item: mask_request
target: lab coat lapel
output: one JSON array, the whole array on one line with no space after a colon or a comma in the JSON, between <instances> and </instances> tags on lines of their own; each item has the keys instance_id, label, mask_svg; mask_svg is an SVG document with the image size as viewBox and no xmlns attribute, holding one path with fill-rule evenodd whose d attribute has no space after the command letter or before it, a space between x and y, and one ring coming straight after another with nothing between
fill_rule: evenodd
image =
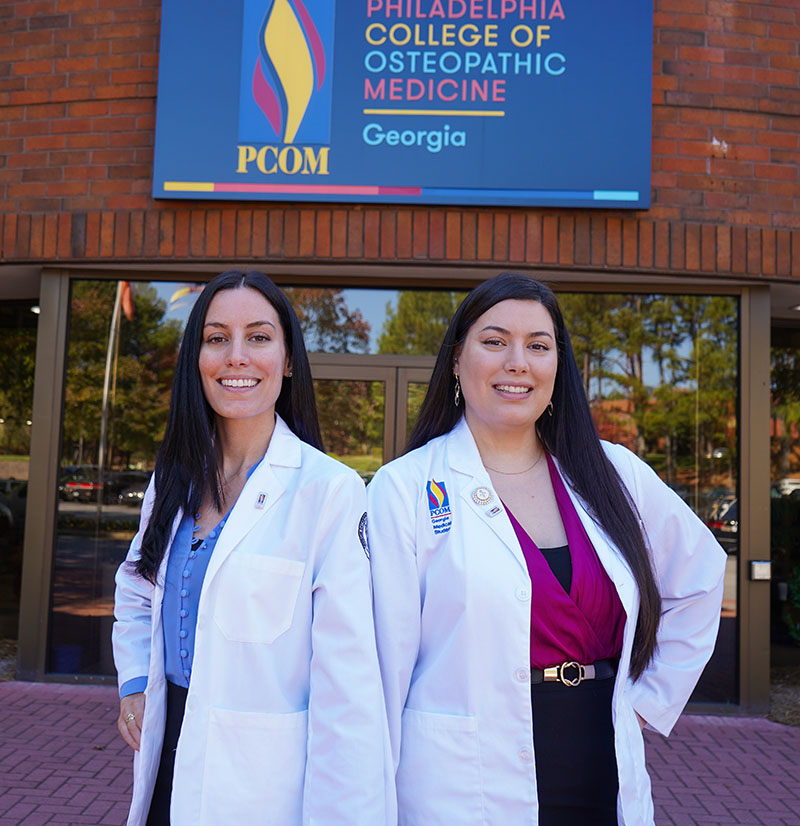
<instances>
[{"instance_id":1,"label":"lab coat lapel","mask_svg":"<svg viewBox=\"0 0 800 826\"><path fill-rule=\"evenodd\" d=\"M482 463L478 449L473 436L464 417L448 435L448 461L452 470L459 474L459 494L467 509L478 519L488 525L491 529L515 557L522 568L527 572L527 565L518 540L504 507L493 487L489 475ZM484 504L475 501L473 495L480 487L489 491L491 498ZM467 537L470 531L466 527Z\"/></svg>"},{"instance_id":2,"label":"lab coat lapel","mask_svg":"<svg viewBox=\"0 0 800 826\"><path fill-rule=\"evenodd\" d=\"M247 481L221 532L210 561L204 582L204 588L211 582L225 560L255 526L274 506L285 491L285 486L279 477L282 468L299 468L301 463L301 455L299 441L280 417L276 415L276 424L266 455Z\"/></svg>"}]
</instances>

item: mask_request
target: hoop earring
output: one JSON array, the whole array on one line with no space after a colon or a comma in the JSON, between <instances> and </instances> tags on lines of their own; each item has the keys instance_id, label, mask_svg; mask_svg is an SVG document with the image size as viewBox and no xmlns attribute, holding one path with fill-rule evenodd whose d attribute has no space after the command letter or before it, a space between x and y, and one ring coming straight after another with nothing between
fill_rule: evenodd
<instances>
[{"instance_id":1,"label":"hoop earring","mask_svg":"<svg viewBox=\"0 0 800 826\"><path fill-rule=\"evenodd\" d=\"M548 402L547 409L550 417L554 416L553 415L554 406L553 405L552 400Z\"/></svg>"},{"instance_id":2,"label":"hoop earring","mask_svg":"<svg viewBox=\"0 0 800 826\"><path fill-rule=\"evenodd\" d=\"M459 375L454 373L455 381L455 389L454 402L456 407L459 407L461 395L461 391L460 380Z\"/></svg>"}]
</instances>

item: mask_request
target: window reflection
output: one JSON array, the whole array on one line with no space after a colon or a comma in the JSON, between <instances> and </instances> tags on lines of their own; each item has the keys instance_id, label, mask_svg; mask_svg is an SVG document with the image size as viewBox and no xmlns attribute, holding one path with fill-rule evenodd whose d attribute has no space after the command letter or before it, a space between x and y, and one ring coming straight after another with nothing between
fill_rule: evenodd
<instances>
[{"instance_id":1,"label":"window reflection","mask_svg":"<svg viewBox=\"0 0 800 826\"><path fill-rule=\"evenodd\" d=\"M623 444L645 460L705 521L728 554L718 646L692 698L699 701L732 702L737 701L737 562L739 545L737 400L739 323L737 299L727 296L638 295L632 294L562 294L559 298L600 437Z\"/></svg>"},{"instance_id":2,"label":"window reflection","mask_svg":"<svg viewBox=\"0 0 800 826\"><path fill-rule=\"evenodd\" d=\"M141 498L163 433L176 354L185 321L202 284L90 281L72 283L48 670L58 673L113 674L110 650L114 574L137 528ZM650 464L709 525L728 552L722 623L717 649L694 699L736 702L737 682L738 435L737 410L739 325L737 299L730 297L568 293L559 296L598 430L604 438L623 443ZM285 287L298 313L310 352L395 355L435 355L463 292ZM385 382L351 377L314 381L326 449L368 479L388 457L383 452L387 423L400 421L399 411L385 408L390 395ZM410 434L427 385L417 374L397 399ZM778 479L800 474L800 464L791 465ZM800 459L795 440L791 456Z\"/></svg>"},{"instance_id":3,"label":"window reflection","mask_svg":"<svg viewBox=\"0 0 800 826\"><path fill-rule=\"evenodd\" d=\"M771 354L772 358L771 385L771 536L772 580L771 620L772 664L777 667L800 666L800 526L800 331L791 329L773 329Z\"/></svg>"},{"instance_id":4,"label":"window reflection","mask_svg":"<svg viewBox=\"0 0 800 826\"><path fill-rule=\"evenodd\" d=\"M0 388L0 639L17 640L24 530L29 471L29 457L38 308L35 301L4 300L0 305L0 328L3 338L3 345L0 349L0 374L4 378Z\"/></svg>"}]
</instances>

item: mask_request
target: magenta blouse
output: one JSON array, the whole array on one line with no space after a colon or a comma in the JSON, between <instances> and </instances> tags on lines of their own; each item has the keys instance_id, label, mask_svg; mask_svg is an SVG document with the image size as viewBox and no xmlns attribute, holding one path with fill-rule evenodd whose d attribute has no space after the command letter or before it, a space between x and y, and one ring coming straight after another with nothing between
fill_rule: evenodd
<instances>
[{"instance_id":1,"label":"magenta blouse","mask_svg":"<svg viewBox=\"0 0 800 826\"><path fill-rule=\"evenodd\" d=\"M530 661L533 668L542 669L571 661L587 664L603 659L619 657L621 651L626 616L615 587L598 558L553 461L547 454L548 467L557 503L566 534L572 563L572 579L569 595L562 587L539 549L511 513L507 510L525 558L532 584L531 634Z\"/></svg>"}]
</instances>

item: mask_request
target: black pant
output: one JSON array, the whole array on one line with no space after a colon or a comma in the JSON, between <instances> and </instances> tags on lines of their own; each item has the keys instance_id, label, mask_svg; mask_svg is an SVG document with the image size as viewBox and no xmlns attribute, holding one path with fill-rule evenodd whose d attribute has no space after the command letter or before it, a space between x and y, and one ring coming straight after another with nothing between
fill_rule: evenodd
<instances>
[{"instance_id":1,"label":"black pant","mask_svg":"<svg viewBox=\"0 0 800 826\"><path fill-rule=\"evenodd\" d=\"M618 826L617 813L618 780L611 709L614 679L587 680L573 687L556 682L532 685L533 724L539 804L539 826Z\"/></svg>"},{"instance_id":2,"label":"black pant","mask_svg":"<svg viewBox=\"0 0 800 826\"><path fill-rule=\"evenodd\" d=\"M188 690L167 681L167 700L165 734L155 786L146 826L170 826L170 806L175 759L175 752L181 729Z\"/></svg>"}]
</instances>

